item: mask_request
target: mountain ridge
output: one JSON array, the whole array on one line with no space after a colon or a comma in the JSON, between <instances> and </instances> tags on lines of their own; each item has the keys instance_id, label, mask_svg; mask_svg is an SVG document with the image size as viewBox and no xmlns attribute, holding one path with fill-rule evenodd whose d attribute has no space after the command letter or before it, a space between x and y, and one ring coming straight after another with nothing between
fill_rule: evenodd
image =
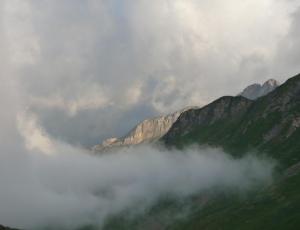
<instances>
[{"instance_id":1,"label":"mountain ridge","mask_svg":"<svg viewBox=\"0 0 300 230\"><path fill-rule=\"evenodd\" d=\"M103 141L102 144L97 145L92 148L92 151L96 153L105 151L114 148L123 147L132 145L136 145L144 143L149 143L157 140L163 136L171 127L180 115L182 113L187 110L193 108L197 107L187 107L183 109L167 115L153 118L146 119L134 127L128 134L121 138L110 138Z\"/></svg>"},{"instance_id":2,"label":"mountain ridge","mask_svg":"<svg viewBox=\"0 0 300 230\"><path fill-rule=\"evenodd\" d=\"M280 86L279 82L274 79L270 79L268 80L262 84L259 84L257 83L247 86L239 95L247 98L251 100L255 100L261 97L266 95L274 90L279 86Z\"/></svg>"},{"instance_id":3,"label":"mountain ridge","mask_svg":"<svg viewBox=\"0 0 300 230\"><path fill-rule=\"evenodd\" d=\"M299 136L300 116L300 74L288 80L275 90L264 96L254 101L247 99L241 100L242 96L230 97L223 97L202 108L194 110L189 110L181 114L175 123L161 140L168 145L174 145L180 148L193 143L204 144L223 147L231 152L245 152L253 149L257 149L263 151L274 151L282 158L288 158L278 151L288 144L292 139L295 146L300 147L294 139ZM244 102L242 106L238 106L233 103L236 101ZM299 159L295 152L294 152L290 154ZM231 111L235 111L230 116L226 115Z\"/></svg>"},{"instance_id":4,"label":"mountain ridge","mask_svg":"<svg viewBox=\"0 0 300 230\"><path fill-rule=\"evenodd\" d=\"M291 230L298 229L300 225L300 216L299 212L300 204L300 121L300 74L288 80L270 93L255 100L250 100L241 96L224 96L201 108L188 110L181 114L177 120L165 135L160 140L167 148L178 148L183 150L188 146L196 144L221 148L236 159L250 153L267 156L278 163L273 182L242 196L238 194L220 194L216 197L208 197L204 194L199 194L183 201L161 201L149 211L132 220L128 220L125 216L120 215L108 222L104 229L111 230L126 230L157 229L150 226L155 226L159 229L166 230L194 230L203 229L212 230L216 229L233 230L269 229L276 230L286 229ZM187 208L191 211L182 219L176 219L176 214ZM204 207L198 204L202 201L206 201Z\"/></svg>"},{"instance_id":5,"label":"mountain ridge","mask_svg":"<svg viewBox=\"0 0 300 230\"><path fill-rule=\"evenodd\" d=\"M158 117L146 119L138 124L127 134L123 137L119 138L115 137L109 138L105 140L100 144L96 145L91 148L94 153L100 152L104 152L111 149L133 145L137 145L143 143L148 143L156 141L165 135L176 121L180 115L188 110L200 108L195 106L191 106L183 109L170 114L164 115ZM250 100L256 99L265 95L271 92L279 86L279 84L275 79L270 79L262 84L254 84L246 87L239 95L237 95ZM250 88L256 85L259 87L259 90L252 92ZM249 88L252 96L249 97L247 93Z\"/></svg>"}]
</instances>

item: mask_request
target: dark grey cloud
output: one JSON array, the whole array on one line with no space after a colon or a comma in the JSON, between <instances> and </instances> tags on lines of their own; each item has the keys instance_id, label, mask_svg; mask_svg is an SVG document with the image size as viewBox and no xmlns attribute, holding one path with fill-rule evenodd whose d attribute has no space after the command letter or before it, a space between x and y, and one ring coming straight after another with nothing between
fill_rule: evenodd
<instances>
[{"instance_id":1,"label":"dark grey cloud","mask_svg":"<svg viewBox=\"0 0 300 230\"><path fill-rule=\"evenodd\" d=\"M145 103L144 105L132 106L128 109L120 109L112 107L100 109L84 110L77 112L76 115L70 116L63 110L50 108L42 109L36 108L32 109L33 112L39 115L39 121L49 134L50 135L61 140L72 144L90 148L90 147L100 143L105 139L112 137L125 135L141 121L149 117L156 116L157 112L153 108Z\"/></svg>"}]
</instances>

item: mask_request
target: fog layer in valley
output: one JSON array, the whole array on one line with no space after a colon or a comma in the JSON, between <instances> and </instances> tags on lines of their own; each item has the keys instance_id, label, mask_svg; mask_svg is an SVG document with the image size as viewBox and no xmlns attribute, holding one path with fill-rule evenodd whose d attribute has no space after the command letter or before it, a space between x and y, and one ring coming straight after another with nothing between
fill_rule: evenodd
<instances>
[{"instance_id":1,"label":"fog layer in valley","mask_svg":"<svg viewBox=\"0 0 300 230\"><path fill-rule=\"evenodd\" d=\"M63 229L72 229L87 224L94 224L101 225L108 215L115 214L128 209L137 211L151 206L162 196L171 196L183 198L211 188L218 188L224 191L228 189L241 192L246 191L256 186L262 186L271 181L274 162L264 159L249 155L240 159L234 159L230 156L217 149L207 149L191 148L183 152L148 146L141 146L122 149L110 154L95 156L86 151L50 138L31 115L18 114L16 122L12 122L15 115L11 109L11 116L0 120L3 128L0 135L7 138L5 143L1 143L0 166L0 181L1 185L0 196L0 223L11 226L27 229L40 228L46 226Z\"/></svg>"},{"instance_id":2,"label":"fog layer in valley","mask_svg":"<svg viewBox=\"0 0 300 230\"><path fill-rule=\"evenodd\" d=\"M3 109L0 116L0 182L1 186L0 195L0 223L6 225L23 229L40 229L45 226L51 226L55 229L72 229L85 224L102 224L106 217L111 214L117 214L123 210L141 210L154 204L160 196L166 195L170 196L185 197L212 188L227 189L239 191L244 191L254 186L262 186L271 181L273 162L252 156L247 156L241 159L234 159L217 149L190 149L183 152L160 149L149 146L141 146L134 148L121 149L112 154L97 156L90 155L88 151L65 143L57 139L51 138L40 124L38 118L24 107L21 87L15 79L0 77L1 82L0 101ZM11 69L6 72L10 74Z\"/></svg>"}]
</instances>

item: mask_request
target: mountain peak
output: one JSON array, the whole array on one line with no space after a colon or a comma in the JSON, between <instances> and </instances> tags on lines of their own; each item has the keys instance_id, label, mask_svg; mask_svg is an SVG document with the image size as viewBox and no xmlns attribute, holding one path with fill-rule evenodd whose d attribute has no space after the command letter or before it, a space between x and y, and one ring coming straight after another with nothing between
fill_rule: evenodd
<instances>
[{"instance_id":1,"label":"mountain peak","mask_svg":"<svg viewBox=\"0 0 300 230\"><path fill-rule=\"evenodd\" d=\"M263 85L263 86L267 86L268 85L273 87L277 87L281 84L276 80L274 79L270 79L266 81Z\"/></svg>"},{"instance_id":2,"label":"mountain peak","mask_svg":"<svg viewBox=\"0 0 300 230\"><path fill-rule=\"evenodd\" d=\"M244 89L239 95L252 100L256 100L258 98L266 95L274 90L280 85L279 82L274 79L269 79L261 85L261 84L256 83L249 86Z\"/></svg>"}]
</instances>

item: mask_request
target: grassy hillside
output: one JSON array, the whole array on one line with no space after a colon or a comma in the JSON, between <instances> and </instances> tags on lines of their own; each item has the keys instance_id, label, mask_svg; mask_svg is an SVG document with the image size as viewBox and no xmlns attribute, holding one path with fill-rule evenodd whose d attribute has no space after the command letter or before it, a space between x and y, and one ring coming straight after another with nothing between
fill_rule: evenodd
<instances>
[{"instance_id":1,"label":"grassy hillside","mask_svg":"<svg viewBox=\"0 0 300 230\"><path fill-rule=\"evenodd\" d=\"M189 145L196 143L200 145L207 144L213 146L223 147L226 151L234 155L241 155L249 151L265 152L270 156L280 161L285 168L300 161L300 128L300 75L297 75L271 93L255 101L250 101L240 97L226 97L219 99L203 108L196 110L190 110L182 114L167 134L163 137L163 141L169 146L175 146L181 149Z\"/></svg>"},{"instance_id":2,"label":"grassy hillside","mask_svg":"<svg viewBox=\"0 0 300 230\"><path fill-rule=\"evenodd\" d=\"M169 229L180 230L210 229L239 230L266 229L279 230L283 229L288 230L288 229L292 230L299 229L300 223L300 214L299 210L300 206L300 175L298 174L283 180L264 190L258 192L247 199L243 200L236 199L236 197L232 197L225 199L216 199L204 209L194 213L191 217L170 227Z\"/></svg>"},{"instance_id":3,"label":"grassy hillside","mask_svg":"<svg viewBox=\"0 0 300 230\"><path fill-rule=\"evenodd\" d=\"M209 230L220 229L224 230L281 229L300 229L300 164L300 138L300 75L297 75L271 93L255 101L251 101L241 97L223 97L200 109L192 109L182 114L167 134L162 140L167 146L183 149L192 144L206 145L222 147L227 152L238 157L250 151L254 151L261 154L267 154L279 162L281 171L273 185L251 193L244 197L240 197L235 194L219 194L207 200L205 204L198 201L206 197L204 193L196 197L190 198L180 202L176 201L160 202L152 210L130 220L123 215L109 220L105 228L110 230L119 229L147 229L192 230L205 229ZM188 209L188 214L178 217Z\"/></svg>"},{"instance_id":4,"label":"grassy hillside","mask_svg":"<svg viewBox=\"0 0 300 230\"><path fill-rule=\"evenodd\" d=\"M155 230L159 229L172 230L221 230L245 230L262 229L279 230L283 229L288 230L294 230L299 229L300 223L300 183L299 164L296 170L291 170L292 173L286 173L275 183L265 188L258 191L253 191L248 194L242 196L238 194L227 192L213 194L211 190L205 194L201 194L181 201L169 199L170 200L162 200L155 206L143 214L129 217L128 214L124 213L110 219L103 229L110 230Z\"/></svg>"}]
</instances>

